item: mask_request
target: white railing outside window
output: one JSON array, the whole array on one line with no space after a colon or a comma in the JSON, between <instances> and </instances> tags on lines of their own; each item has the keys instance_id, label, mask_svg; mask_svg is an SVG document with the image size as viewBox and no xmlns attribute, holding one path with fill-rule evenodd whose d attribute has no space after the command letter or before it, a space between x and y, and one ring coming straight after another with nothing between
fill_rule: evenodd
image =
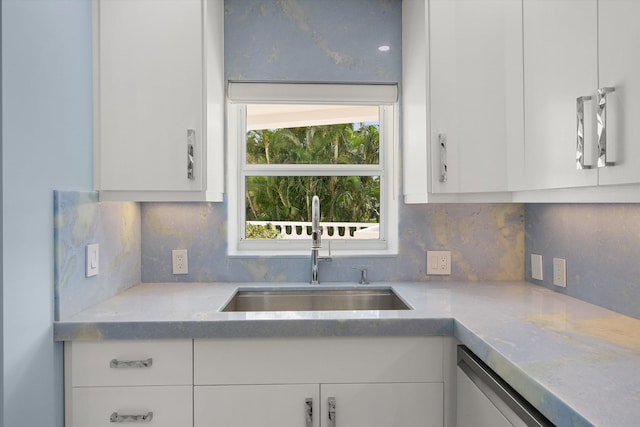
<instances>
[{"instance_id":1,"label":"white railing outside window","mask_svg":"<svg viewBox=\"0 0 640 427\"><path fill-rule=\"evenodd\" d=\"M379 239L379 223L339 222L321 222L323 240L340 239ZM285 239L311 239L311 222L281 221L247 221L247 224L258 226L266 226L269 224L279 232L280 238Z\"/></svg>"}]
</instances>

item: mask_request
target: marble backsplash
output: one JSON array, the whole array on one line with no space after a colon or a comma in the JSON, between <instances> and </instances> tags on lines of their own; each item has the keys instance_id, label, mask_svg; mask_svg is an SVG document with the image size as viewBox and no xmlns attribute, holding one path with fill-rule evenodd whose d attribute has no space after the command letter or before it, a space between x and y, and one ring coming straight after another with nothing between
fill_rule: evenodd
<instances>
[{"instance_id":1,"label":"marble backsplash","mask_svg":"<svg viewBox=\"0 0 640 427\"><path fill-rule=\"evenodd\" d=\"M519 204L433 204L429 205L404 205L400 206L399 237L399 254L395 256L369 257L334 257L333 261L320 263L320 279L325 282L358 282L361 269L366 268L370 282L447 280L462 281L493 280L524 280L524 206ZM143 203L141 207L142 223L142 282L149 282L307 282L310 278L309 255L282 257L228 257L227 252L226 204L192 203ZM452 257L452 276L429 276L425 275L427 250L450 250ZM189 274L176 276L171 273L171 249L188 249Z\"/></svg>"},{"instance_id":2,"label":"marble backsplash","mask_svg":"<svg viewBox=\"0 0 640 427\"><path fill-rule=\"evenodd\" d=\"M56 304L56 320L64 319L133 285L140 283L141 275L141 229L139 204L130 202L99 202L97 192L54 191L54 280ZM99 275L87 278L85 274L85 258L86 244L99 243Z\"/></svg>"},{"instance_id":3,"label":"marble backsplash","mask_svg":"<svg viewBox=\"0 0 640 427\"><path fill-rule=\"evenodd\" d=\"M640 219L640 204L527 204L525 208L526 238L525 255L526 280L630 316L640 318ZM567 288L553 286L553 257L566 259ZM531 253L543 255L543 281L532 279L530 257Z\"/></svg>"}]
</instances>

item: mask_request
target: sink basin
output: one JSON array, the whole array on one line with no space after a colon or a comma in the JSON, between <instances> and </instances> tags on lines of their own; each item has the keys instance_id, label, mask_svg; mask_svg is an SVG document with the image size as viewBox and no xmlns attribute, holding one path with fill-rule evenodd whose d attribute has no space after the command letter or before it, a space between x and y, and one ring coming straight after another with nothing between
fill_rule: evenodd
<instances>
[{"instance_id":1,"label":"sink basin","mask_svg":"<svg viewBox=\"0 0 640 427\"><path fill-rule=\"evenodd\" d=\"M221 311L226 312L286 311L324 311L347 310L412 310L391 288L359 288L356 289L239 289Z\"/></svg>"}]
</instances>

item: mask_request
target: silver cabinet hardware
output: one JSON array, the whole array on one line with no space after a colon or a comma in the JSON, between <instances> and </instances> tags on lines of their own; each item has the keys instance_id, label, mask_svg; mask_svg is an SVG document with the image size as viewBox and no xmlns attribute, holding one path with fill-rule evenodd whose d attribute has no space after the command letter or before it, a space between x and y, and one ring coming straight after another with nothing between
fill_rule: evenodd
<instances>
[{"instance_id":1,"label":"silver cabinet hardware","mask_svg":"<svg viewBox=\"0 0 640 427\"><path fill-rule=\"evenodd\" d=\"M615 91L615 88L610 87L599 88L597 94L597 128L598 146L597 150L598 154L597 166L600 167L614 166L616 163L607 160L607 119L606 115L607 99L607 94Z\"/></svg>"},{"instance_id":2,"label":"silver cabinet hardware","mask_svg":"<svg viewBox=\"0 0 640 427\"><path fill-rule=\"evenodd\" d=\"M306 421L305 426L308 427L312 427L313 423L313 399L308 397L305 401L305 409Z\"/></svg>"},{"instance_id":3,"label":"silver cabinet hardware","mask_svg":"<svg viewBox=\"0 0 640 427\"><path fill-rule=\"evenodd\" d=\"M194 157L195 135L195 129L187 129L187 177L190 181L195 179L194 172Z\"/></svg>"},{"instance_id":4,"label":"silver cabinet hardware","mask_svg":"<svg viewBox=\"0 0 640 427\"><path fill-rule=\"evenodd\" d=\"M149 412L145 414L135 415L126 415L118 414L117 412L113 412L110 417L110 423L150 423L153 418L153 412Z\"/></svg>"},{"instance_id":5,"label":"silver cabinet hardware","mask_svg":"<svg viewBox=\"0 0 640 427\"><path fill-rule=\"evenodd\" d=\"M584 165L584 158L585 147L584 138L585 134L584 125L584 102L593 100L591 96L584 96L576 98L577 124L577 132L576 155L576 164L577 170L591 169L594 167L591 165Z\"/></svg>"},{"instance_id":6,"label":"silver cabinet hardware","mask_svg":"<svg viewBox=\"0 0 640 427\"><path fill-rule=\"evenodd\" d=\"M153 362L153 358L149 358L144 360L136 360L124 361L116 359L112 359L110 362L110 368L120 369L123 368L148 368L152 366Z\"/></svg>"},{"instance_id":7,"label":"silver cabinet hardware","mask_svg":"<svg viewBox=\"0 0 640 427\"><path fill-rule=\"evenodd\" d=\"M328 400L328 427L336 427L336 401L335 397L329 397Z\"/></svg>"},{"instance_id":8,"label":"silver cabinet hardware","mask_svg":"<svg viewBox=\"0 0 640 427\"><path fill-rule=\"evenodd\" d=\"M438 134L438 139L440 154L440 172L439 181L443 183L447 181L447 138L446 134Z\"/></svg>"}]
</instances>

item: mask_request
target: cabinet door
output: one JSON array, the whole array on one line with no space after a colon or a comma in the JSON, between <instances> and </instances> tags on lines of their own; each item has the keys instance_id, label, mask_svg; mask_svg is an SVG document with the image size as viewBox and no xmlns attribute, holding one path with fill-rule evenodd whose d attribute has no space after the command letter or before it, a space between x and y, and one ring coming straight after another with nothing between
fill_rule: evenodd
<instances>
[{"instance_id":1,"label":"cabinet door","mask_svg":"<svg viewBox=\"0 0 640 427\"><path fill-rule=\"evenodd\" d=\"M99 190L130 191L195 191L203 189L202 155L204 102L203 83L203 6L201 0L161 1L147 0L98 0L95 12L95 33L96 101L96 150L95 173L96 185ZM193 143L193 178L189 179L187 171L189 143Z\"/></svg>"},{"instance_id":2,"label":"cabinet door","mask_svg":"<svg viewBox=\"0 0 640 427\"><path fill-rule=\"evenodd\" d=\"M297 385L258 385L200 386L194 387L194 427L220 426L225 427L267 426L290 427L319 427L319 384L299 384ZM311 424L308 420L308 405L312 405Z\"/></svg>"},{"instance_id":3,"label":"cabinet door","mask_svg":"<svg viewBox=\"0 0 640 427\"><path fill-rule=\"evenodd\" d=\"M599 181L600 185L636 183L640 182L640 123L637 119L640 115L640 27L637 22L640 15L640 3L636 0L599 0L598 7L599 29L599 87L614 87L616 91L607 95L607 160L616 162L616 166L599 169Z\"/></svg>"},{"instance_id":4,"label":"cabinet door","mask_svg":"<svg viewBox=\"0 0 640 427\"><path fill-rule=\"evenodd\" d=\"M514 152L522 149L524 136L523 119L522 18L522 5L520 0L430 0L431 134L432 193L447 193L500 192L508 190L508 163L519 173L522 169L523 155ZM440 135L446 135L447 182L440 181Z\"/></svg>"},{"instance_id":5,"label":"cabinet door","mask_svg":"<svg viewBox=\"0 0 640 427\"><path fill-rule=\"evenodd\" d=\"M525 149L526 188L539 189L597 185L597 169L587 170L576 170L576 141L577 137L576 98L583 96L594 95L597 87L597 0L523 0L524 32ZM589 111L585 110L585 116L592 117L592 102L587 104ZM587 152L587 162L593 162L595 153ZM595 147L595 141L586 138L587 147ZM593 135L592 127L587 125L586 135Z\"/></svg>"},{"instance_id":6,"label":"cabinet door","mask_svg":"<svg viewBox=\"0 0 640 427\"><path fill-rule=\"evenodd\" d=\"M321 389L321 426L334 427L386 427L390 426L399 427L443 427L443 383L377 383L375 384L322 384Z\"/></svg>"}]
</instances>

